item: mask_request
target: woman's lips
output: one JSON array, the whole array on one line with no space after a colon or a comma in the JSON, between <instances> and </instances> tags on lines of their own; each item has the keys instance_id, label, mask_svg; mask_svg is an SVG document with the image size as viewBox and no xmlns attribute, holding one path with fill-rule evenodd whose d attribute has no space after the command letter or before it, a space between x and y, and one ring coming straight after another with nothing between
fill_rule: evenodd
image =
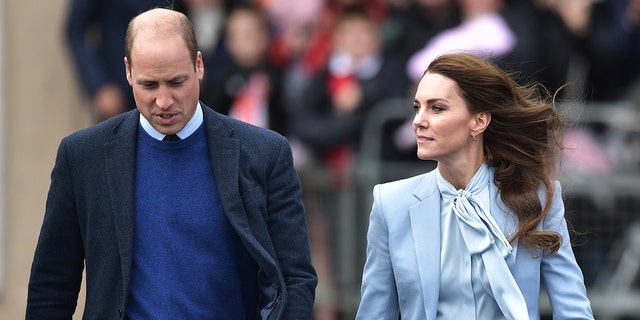
<instances>
[{"instance_id":1,"label":"woman's lips","mask_svg":"<svg viewBox=\"0 0 640 320\"><path fill-rule=\"evenodd\" d=\"M434 141L434 139L426 136L418 135L417 137L417 141L420 142L427 142Z\"/></svg>"}]
</instances>

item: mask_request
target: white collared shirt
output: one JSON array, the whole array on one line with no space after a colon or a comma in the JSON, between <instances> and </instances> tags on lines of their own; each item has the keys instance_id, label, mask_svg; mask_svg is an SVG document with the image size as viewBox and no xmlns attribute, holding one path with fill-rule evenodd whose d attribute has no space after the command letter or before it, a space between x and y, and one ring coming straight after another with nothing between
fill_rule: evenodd
<instances>
[{"instance_id":1,"label":"white collared shirt","mask_svg":"<svg viewBox=\"0 0 640 320\"><path fill-rule=\"evenodd\" d=\"M195 112L193 116L187 123L183 129L177 132L177 136L181 139L185 139L195 132L200 125L202 124L203 120L203 114L200 103L198 101ZM140 113L140 123L142 127L149 135L155 139L159 140L163 140L165 135L156 130L144 116Z\"/></svg>"}]
</instances>

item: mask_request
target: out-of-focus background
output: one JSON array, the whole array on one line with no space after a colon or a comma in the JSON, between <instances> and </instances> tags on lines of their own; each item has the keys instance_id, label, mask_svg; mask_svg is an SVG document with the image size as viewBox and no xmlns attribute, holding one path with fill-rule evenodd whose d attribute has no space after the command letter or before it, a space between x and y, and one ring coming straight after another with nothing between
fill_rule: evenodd
<instances>
[{"instance_id":1,"label":"out-of-focus background","mask_svg":"<svg viewBox=\"0 0 640 320\"><path fill-rule=\"evenodd\" d=\"M431 59L438 54L460 49L486 56L517 76L519 82L539 82L556 95L556 105L570 125L565 133L565 151L560 174L576 258L582 269L597 319L640 319L640 0L174 0L171 4L191 17L205 61L206 76L202 84L202 102L217 111L279 132L289 138L302 183L309 224L312 258L320 279L313 319L353 319L358 303L372 188L375 184L433 170L435 163L417 160L410 125L414 87ZM49 179L59 141L66 135L133 107L124 81L123 41L127 20L137 12L168 1L138 0L54 0L44 1L0 0L0 319L24 319L29 271L43 215ZM551 308L543 294L542 313L548 318ZM83 305L82 292L76 318L80 319ZM253 4L256 9L236 9L242 4Z\"/></svg>"},{"instance_id":2,"label":"out-of-focus background","mask_svg":"<svg viewBox=\"0 0 640 320\"><path fill-rule=\"evenodd\" d=\"M3 86L0 90L1 136L1 161L0 176L2 180L1 236L2 290L0 297L0 319L24 319L29 270L43 214L50 173L58 143L63 136L75 130L85 127L91 123L88 108L84 107L81 92L78 88L71 62L63 40L62 27L67 4L65 0L37 1L1 0L0 13L1 82Z\"/></svg>"}]
</instances>

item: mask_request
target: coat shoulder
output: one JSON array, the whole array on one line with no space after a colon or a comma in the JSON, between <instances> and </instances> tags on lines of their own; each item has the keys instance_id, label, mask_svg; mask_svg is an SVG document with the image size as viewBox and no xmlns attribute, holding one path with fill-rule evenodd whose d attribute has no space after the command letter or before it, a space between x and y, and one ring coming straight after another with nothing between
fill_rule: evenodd
<instances>
[{"instance_id":1,"label":"coat shoulder","mask_svg":"<svg viewBox=\"0 0 640 320\"><path fill-rule=\"evenodd\" d=\"M435 176L434 171L429 171L429 172L406 178L388 182L379 184L376 187L380 193L384 193L386 195L392 195L395 197L401 197L413 194L419 196L425 192L429 193L433 191L435 187Z\"/></svg>"},{"instance_id":2,"label":"coat shoulder","mask_svg":"<svg viewBox=\"0 0 640 320\"><path fill-rule=\"evenodd\" d=\"M101 145L106 141L113 138L117 134L123 130L135 132L137 126L139 114L137 110L133 110L126 113L118 115L114 117L89 127L77 131L65 137L63 141L69 144L80 144L84 145L91 144Z\"/></svg>"}]
</instances>

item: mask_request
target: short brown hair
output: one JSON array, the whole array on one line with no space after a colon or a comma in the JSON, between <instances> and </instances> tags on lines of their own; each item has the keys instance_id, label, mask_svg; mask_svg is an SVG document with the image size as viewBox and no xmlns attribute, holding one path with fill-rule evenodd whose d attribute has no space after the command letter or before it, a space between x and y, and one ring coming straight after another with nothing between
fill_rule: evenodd
<instances>
[{"instance_id":1,"label":"short brown hair","mask_svg":"<svg viewBox=\"0 0 640 320\"><path fill-rule=\"evenodd\" d=\"M195 66L197 55L198 47L194 29L192 23L183 13L167 8L155 8L150 10L146 11L135 17L130 21L127 29L125 41L125 54L128 61L129 65L133 64L131 54L133 43L140 32L149 32L153 34L179 34L185 42L185 44L190 53L191 60Z\"/></svg>"}]
</instances>

